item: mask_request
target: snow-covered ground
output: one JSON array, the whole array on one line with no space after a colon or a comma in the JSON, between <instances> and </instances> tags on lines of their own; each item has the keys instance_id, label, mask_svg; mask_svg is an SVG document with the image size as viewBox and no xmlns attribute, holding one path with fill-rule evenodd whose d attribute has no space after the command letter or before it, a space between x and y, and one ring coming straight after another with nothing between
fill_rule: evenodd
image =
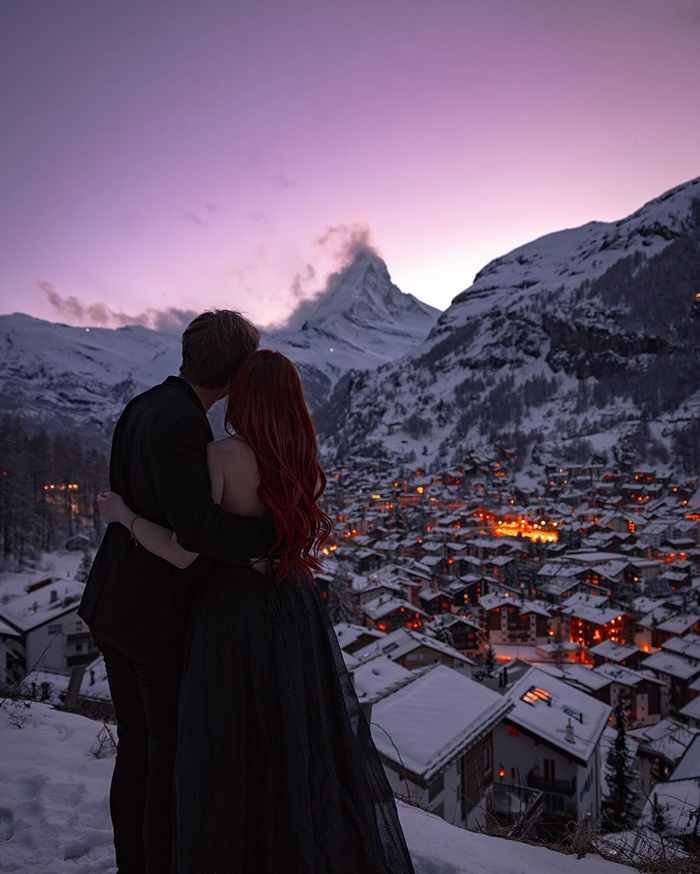
<instances>
[{"instance_id":1,"label":"snow-covered ground","mask_svg":"<svg viewBox=\"0 0 700 874\"><path fill-rule=\"evenodd\" d=\"M8 601L26 594L28 586L52 576L57 583L60 579L73 580L83 558L84 553L80 551L69 551L63 550L47 553L42 553L41 557L34 568L16 572L8 570L0 572L0 598L4 603Z\"/></svg>"},{"instance_id":2,"label":"snow-covered ground","mask_svg":"<svg viewBox=\"0 0 700 874\"><path fill-rule=\"evenodd\" d=\"M0 708L0 873L14 874L115 874L108 804L108 787L113 764L113 753L101 723L73 714L58 711L45 704L20 705L11 703ZM468 832L454 827L435 816L400 802L400 815L417 874L632 874L633 869L590 855L580 859L538 847Z\"/></svg>"}]
</instances>

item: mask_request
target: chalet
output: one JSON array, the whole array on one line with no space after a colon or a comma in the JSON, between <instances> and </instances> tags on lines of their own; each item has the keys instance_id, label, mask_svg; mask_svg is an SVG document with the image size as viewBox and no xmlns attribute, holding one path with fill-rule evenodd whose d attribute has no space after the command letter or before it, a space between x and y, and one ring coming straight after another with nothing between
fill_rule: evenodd
<instances>
[{"instance_id":1,"label":"chalet","mask_svg":"<svg viewBox=\"0 0 700 874\"><path fill-rule=\"evenodd\" d=\"M497 555L502 555L510 550L510 545L497 538L475 538L466 541L467 555L475 557L483 561Z\"/></svg>"},{"instance_id":2,"label":"chalet","mask_svg":"<svg viewBox=\"0 0 700 874\"><path fill-rule=\"evenodd\" d=\"M688 747L700 734L700 730L686 726L673 719L665 718L657 723L639 728L629 728L629 734L638 744L639 760L643 786L647 791L656 784L664 782L682 759Z\"/></svg>"},{"instance_id":3,"label":"chalet","mask_svg":"<svg viewBox=\"0 0 700 874\"><path fill-rule=\"evenodd\" d=\"M435 617L433 621L426 628L426 634L441 640L469 657L477 656L481 648L482 630L480 623L476 620L469 617L451 613L447 613Z\"/></svg>"},{"instance_id":4,"label":"chalet","mask_svg":"<svg viewBox=\"0 0 700 874\"><path fill-rule=\"evenodd\" d=\"M663 709L663 713L675 714L693 699L693 693L688 687L700 677L700 660L683 656L664 650L660 650L646 657L641 663L641 669L651 671L664 682L668 709Z\"/></svg>"},{"instance_id":5,"label":"chalet","mask_svg":"<svg viewBox=\"0 0 700 874\"><path fill-rule=\"evenodd\" d=\"M519 583L519 573L518 562L513 556L499 555L495 555L484 561L483 568L484 574L497 580L502 583L513 585Z\"/></svg>"},{"instance_id":6,"label":"chalet","mask_svg":"<svg viewBox=\"0 0 700 874\"><path fill-rule=\"evenodd\" d=\"M353 560L353 567L356 574L365 574L379 569L383 561L382 556L376 551L369 549L360 549L354 551Z\"/></svg>"},{"instance_id":7,"label":"chalet","mask_svg":"<svg viewBox=\"0 0 700 874\"><path fill-rule=\"evenodd\" d=\"M358 625L347 623L339 623L334 626L335 632L341 647L346 653L352 653L383 637L383 633Z\"/></svg>"},{"instance_id":8,"label":"chalet","mask_svg":"<svg viewBox=\"0 0 700 874\"><path fill-rule=\"evenodd\" d=\"M63 580L54 584L37 589L0 606L0 619L18 635L7 641L8 656L12 664L14 673L20 678L33 668L44 667L68 671L71 666L96 657L97 651L89 631L76 614L84 588L83 584L70 580Z\"/></svg>"},{"instance_id":9,"label":"chalet","mask_svg":"<svg viewBox=\"0 0 700 874\"><path fill-rule=\"evenodd\" d=\"M553 614L559 619L555 631L561 629L565 639L570 640L584 647L591 648L601 641L609 639L619 643L626 643L634 638L634 620L630 615L618 608L611 605L608 597L576 593L557 607L552 608Z\"/></svg>"},{"instance_id":10,"label":"chalet","mask_svg":"<svg viewBox=\"0 0 700 874\"><path fill-rule=\"evenodd\" d=\"M383 761L391 787L452 824L474 829L484 822L490 788L493 781L493 732L511 708L511 702L492 690L442 665L437 665L424 672L419 672L402 686L375 703L372 710L372 735Z\"/></svg>"},{"instance_id":11,"label":"chalet","mask_svg":"<svg viewBox=\"0 0 700 874\"><path fill-rule=\"evenodd\" d=\"M678 612L674 615L660 621L656 626L656 638L662 645L673 637L679 637L684 636L690 633L696 634L700 632L700 613L696 612Z\"/></svg>"},{"instance_id":12,"label":"chalet","mask_svg":"<svg viewBox=\"0 0 700 874\"><path fill-rule=\"evenodd\" d=\"M611 712L609 706L536 667L532 667L503 693L514 705L505 718L494 730L494 768L500 778L512 783L523 784L543 791L548 824L545 833L554 836L562 835L568 821L586 818L594 828L601 819L601 796L600 783L601 763L600 740Z\"/></svg>"},{"instance_id":13,"label":"chalet","mask_svg":"<svg viewBox=\"0 0 700 874\"><path fill-rule=\"evenodd\" d=\"M456 609L460 609L473 604L477 604L480 598L487 593L489 589L487 578L480 575L472 574L468 574L457 579L443 584L442 589L451 599L452 606Z\"/></svg>"},{"instance_id":14,"label":"chalet","mask_svg":"<svg viewBox=\"0 0 700 874\"><path fill-rule=\"evenodd\" d=\"M688 694L693 696L689 702L681 708L678 712L679 717L683 718L690 726L700 729L700 677L688 685Z\"/></svg>"},{"instance_id":15,"label":"chalet","mask_svg":"<svg viewBox=\"0 0 700 874\"><path fill-rule=\"evenodd\" d=\"M424 623L430 619L429 614L405 600L395 597L380 596L380 597L366 603L361 608L367 627L383 632L389 632L404 626L408 628L421 628Z\"/></svg>"},{"instance_id":16,"label":"chalet","mask_svg":"<svg viewBox=\"0 0 700 874\"><path fill-rule=\"evenodd\" d=\"M451 601L449 595L437 588L430 587L422 590L419 594L419 601L420 607L432 616L451 612Z\"/></svg>"},{"instance_id":17,"label":"chalet","mask_svg":"<svg viewBox=\"0 0 700 874\"><path fill-rule=\"evenodd\" d=\"M674 637L670 638L662 644L662 649L684 656L687 658L700 661L700 635L693 633L689 633L681 637Z\"/></svg>"},{"instance_id":18,"label":"chalet","mask_svg":"<svg viewBox=\"0 0 700 874\"><path fill-rule=\"evenodd\" d=\"M405 594L404 589L396 582L381 581L370 582L362 580L355 580L352 586L353 597L356 603L361 606L382 596L403 598Z\"/></svg>"},{"instance_id":19,"label":"chalet","mask_svg":"<svg viewBox=\"0 0 700 874\"><path fill-rule=\"evenodd\" d=\"M87 552L90 547L90 540L85 534L74 534L65 541L64 548L68 551L80 551Z\"/></svg>"},{"instance_id":20,"label":"chalet","mask_svg":"<svg viewBox=\"0 0 700 874\"><path fill-rule=\"evenodd\" d=\"M642 650L633 645L621 644L611 640L605 640L588 649L590 654L593 658L593 663L596 667L601 664L608 663L620 665L634 669L638 668L641 660L647 654Z\"/></svg>"},{"instance_id":21,"label":"chalet","mask_svg":"<svg viewBox=\"0 0 700 874\"><path fill-rule=\"evenodd\" d=\"M658 580L668 585L670 591L676 591L689 588L692 582L692 578L689 570L681 571L673 569L665 571L659 575Z\"/></svg>"},{"instance_id":22,"label":"chalet","mask_svg":"<svg viewBox=\"0 0 700 874\"><path fill-rule=\"evenodd\" d=\"M504 592L494 592L483 596L479 601L479 606L485 613L485 623L488 633L488 641L493 644L522 644L535 646L549 641L550 621L550 611L544 603L517 597Z\"/></svg>"},{"instance_id":23,"label":"chalet","mask_svg":"<svg viewBox=\"0 0 700 874\"><path fill-rule=\"evenodd\" d=\"M407 628L401 628L355 651L354 655L361 663L382 655L387 656L408 669L422 668L427 664L439 663L461 672L470 673L474 662L455 648L435 637Z\"/></svg>"},{"instance_id":24,"label":"chalet","mask_svg":"<svg viewBox=\"0 0 700 874\"><path fill-rule=\"evenodd\" d=\"M658 630L661 624L674 617L677 611L673 607L665 606L662 600L654 599L636 599L633 603L633 610L639 604L638 612L642 614L636 621L634 642L636 646L647 652L651 652L661 647L664 642L670 639L672 635L667 631Z\"/></svg>"},{"instance_id":25,"label":"chalet","mask_svg":"<svg viewBox=\"0 0 700 874\"><path fill-rule=\"evenodd\" d=\"M620 697L624 696L627 702L627 708L630 724L637 725L645 725L659 722L662 717L663 681L646 673L628 668L618 664L607 662L594 668L591 673L610 681L592 693L599 700L608 704L614 709Z\"/></svg>"}]
</instances>

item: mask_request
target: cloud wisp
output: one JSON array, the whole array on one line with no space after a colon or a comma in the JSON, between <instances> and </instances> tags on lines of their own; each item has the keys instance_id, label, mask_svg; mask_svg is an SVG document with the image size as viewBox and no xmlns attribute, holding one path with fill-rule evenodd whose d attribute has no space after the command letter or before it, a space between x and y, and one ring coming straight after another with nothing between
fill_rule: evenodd
<instances>
[{"instance_id":1,"label":"cloud wisp","mask_svg":"<svg viewBox=\"0 0 700 874\"><path fill-rule=\"evenodd\" d=\"M37 286L43 291L56 315L70 324L81 326L116 328L132 325L138 325L166 333L180 333L184 328L198 313L193 310L187 310L171 307L162 310L150 308L137 315L131 315L111 309L107 304L101 303L88 304L73 296L62 296L50 282L42 280L37 282Z\"/></svg>"},{"instance_id":2,"label":"cloud wisp","mask_svg":"<svg viewBox=\"0 0 700 874\"><path fill-rule=\"evenodd\" d=\"M289 290L289 295L295 303L294 309L284 321L272 327L268 330L298 330L323 300L334 292L337 287L339 274L359 257L363 255L376 258L381 258L373 239L372 231L368 226L356 224L350 225L341 224L333 226L329 226L325 233L315 241L314 256L295 276ZM330 263L330 271L326 271L326 278L322 287L318 289L318 277L323 274L316 262Z\"/></svg>"}]
</instances>

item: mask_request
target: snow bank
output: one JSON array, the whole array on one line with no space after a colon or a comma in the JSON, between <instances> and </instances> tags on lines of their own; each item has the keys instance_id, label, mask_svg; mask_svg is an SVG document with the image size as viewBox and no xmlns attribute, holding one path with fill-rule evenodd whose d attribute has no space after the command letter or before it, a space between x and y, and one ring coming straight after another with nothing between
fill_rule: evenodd
<instances>
[{"instance_id":1,"label":"snow bank","mask_svg":"<svg viewBox=\"0 0 700 874\"><path fill-rule=\"evenodd\" d=\"M108 805L108 787L114 759L108 748L99 759L94 753L101 747L97 736L104 729L100 723L81 716L57 711L45 704L32 703L30 707L12 705L0 708L0 784L3 788L0 804L0 871L5 874L109 874L115 873ZM580 860L541 848L463 831L422 810L399 803L401 819L418 874L608 874L631 874L632 869L590 855Z\"/></svg>"}]
</instances>

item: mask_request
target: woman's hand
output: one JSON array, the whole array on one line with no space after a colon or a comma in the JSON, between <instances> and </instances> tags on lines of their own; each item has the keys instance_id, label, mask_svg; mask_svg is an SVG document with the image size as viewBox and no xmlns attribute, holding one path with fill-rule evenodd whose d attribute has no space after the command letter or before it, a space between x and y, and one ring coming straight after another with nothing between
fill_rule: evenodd
<instances>
[{"instance_id":1,"label":"woman's hand","mask_svg":"<svg viewBox=\"0 0 700 874\"><path fill-rule=\"evenodd\" d=\"M110 491L100 493L97 497L97 502L99 511L102 517L108 522L115 522L123 524L128 527L131 517L135 515L126 505L122 497L117 493Z\"/></svg>"}]
</instances>

